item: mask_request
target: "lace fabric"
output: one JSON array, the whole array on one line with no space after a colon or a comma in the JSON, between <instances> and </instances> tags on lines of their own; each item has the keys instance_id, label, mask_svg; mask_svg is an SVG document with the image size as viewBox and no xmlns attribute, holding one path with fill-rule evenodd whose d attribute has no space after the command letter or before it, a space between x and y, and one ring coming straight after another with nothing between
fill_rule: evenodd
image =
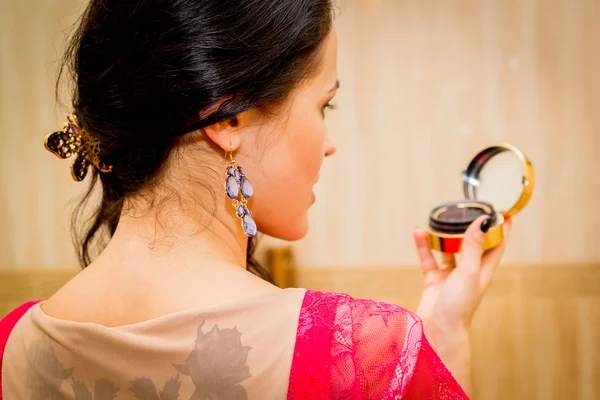
<instances>
[{"instance_id":1,"label":"lace fabric","mask_svg":"<svg viewBox=\"0 0 600 400\"><path fill-rule=\"evenodd\" d=\"M343 294L309 291L305 295L300 313L296 343L290 376L288 399L340 399L344 400L357 399L469 399L427 341L419 318L405 309L391 304L367 300L358 300Z\"/></svg>"}]
</instances>

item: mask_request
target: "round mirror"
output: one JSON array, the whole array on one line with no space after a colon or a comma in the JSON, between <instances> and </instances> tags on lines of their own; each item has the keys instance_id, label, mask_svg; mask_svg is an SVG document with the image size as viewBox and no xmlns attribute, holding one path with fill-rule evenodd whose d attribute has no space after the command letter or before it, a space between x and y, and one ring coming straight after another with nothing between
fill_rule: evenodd
<instances>
[{"instance_id":1,"label":"round mirror","mask_svg":"<svg viewBox=\"0 0 600 400\"><path fill-rule=\"evenodd\" d=\"M533 169L528 159L517 149L509 145L498 145L486 149L477 154L463 174L464 192L467 198L491 203L497 211L506 215L513 215L520 211L527 203L532 193L534 180Z\"/></svg>"}]
</instances>

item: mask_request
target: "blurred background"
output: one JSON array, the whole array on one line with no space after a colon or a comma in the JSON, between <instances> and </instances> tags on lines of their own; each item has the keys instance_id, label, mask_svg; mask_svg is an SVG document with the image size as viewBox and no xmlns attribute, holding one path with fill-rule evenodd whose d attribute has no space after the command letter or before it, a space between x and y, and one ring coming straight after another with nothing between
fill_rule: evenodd
<instances>
[{"instance_id":1,"label":"blurred background","mask_svg":"<svg viewBox=\"0 0 600 400\"><path fill-rule=\"evenodd\" d=\"M431 208L442 202L462 198L461 172L480 149L503 141L517 146L532 160L538 179L531 203L516 217L510 244L496 280L477 315L472 332L477 399L600 399L600 212L600 156L600 0L342 0L338 16L340 92L336 101L339 109L329 114L329 129L338 146L337 154L325 162L311 215L311 233L299 243L287 243L264 237L261 243L261 257L272 268L282 286L301 286L394 302L414 310L422 283L412 239L413 228L425 225ZM0 0L0 273L0 317L23 300L46 297L78 270L70 238L70 214L74 201L86 186L72 182L67 161L60 161L43 149L43 136L61 127L69 110L58 105L54 96L54 85L66 35L84 7L85 0Z\"/></svg>"}]
</instances>

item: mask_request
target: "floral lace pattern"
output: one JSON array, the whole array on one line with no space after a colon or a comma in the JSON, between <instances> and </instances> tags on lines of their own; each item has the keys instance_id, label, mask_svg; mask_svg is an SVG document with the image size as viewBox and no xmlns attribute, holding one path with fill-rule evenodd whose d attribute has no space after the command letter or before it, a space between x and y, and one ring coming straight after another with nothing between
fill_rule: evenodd
<instances>
[{"instance_id":1,"label":"floral lace pattern","mask_svg":"<svg viewBox=\"0 0 600 400\"><path fill-rule=\"evenodd\" d=\"M468 399L463 390L449 372L425 338L421 321L417 316L398 306L369 300L358 300L343 294L318 292L308 290L305 295L300 313L297 336L289 383L288 399L433 399Z\"/></svg>"}]
</instances>

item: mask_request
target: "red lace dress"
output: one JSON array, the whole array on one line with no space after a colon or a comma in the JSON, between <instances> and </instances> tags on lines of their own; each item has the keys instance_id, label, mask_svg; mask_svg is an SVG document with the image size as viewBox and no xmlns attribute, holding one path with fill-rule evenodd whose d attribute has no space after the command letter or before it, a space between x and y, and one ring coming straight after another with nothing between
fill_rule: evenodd
<instances>
[{"instance_id":1,"label":"red lace dress","mask_svg":"<svg viewBox=\"0 0 600 400\"><path fill-rule=\"evenodd\" d=\"M111 327L52 318L42 310L43 303L25 305L0 322L0 355L2 391L6 399L120 400L125 399L158 400L237 400L394 399L467 399L466 395L425 339L420 319L403 308L382 302L354 299L348 295L297 289L287 289L244 300L187 310L130 325Z\"/></svg>"},{"instance_id":2,"label":"red lace dress","mask_svg":"<svg viewBox=\"0 0 600 400\"><path fill-rule=\"evenodd\" d=\"M468 399L460 386L443 364L426 339L421 321L415 315L400 307L391 304L367 300L357 300L341 294L307 291L301 308L295 350L291 370L288 399Z\"/></svg>"}]
</instances>

